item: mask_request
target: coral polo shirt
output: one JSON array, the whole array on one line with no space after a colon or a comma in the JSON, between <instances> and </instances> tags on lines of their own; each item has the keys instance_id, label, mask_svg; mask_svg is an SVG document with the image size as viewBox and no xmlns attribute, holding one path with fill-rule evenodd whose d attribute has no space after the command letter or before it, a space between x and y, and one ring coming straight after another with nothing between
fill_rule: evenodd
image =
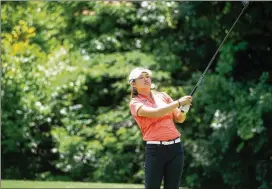
<instances>
[{"instance_id":1,"label":"coral polo shirt","mask_svg":"<svg viewBox=\"0 0 272 189\"><path fill-rule=\"evenodd\" d=\"M140 94L136 96L137 97L131 99L130 104L129 104L132 116L133 116L137 123L142 133L143 139L145 141L166 141L170 140L175 139L181 136L174 123L173 118L173 114L174 113L170 112L161 117L151 118L140 116L137 115L137 111L143 106L151 107L156 108L164 106L169 103L173 101L171 97L165 93L152 91L152 95L155 102L150 101L146 96Z\"/></svg>"}]
</instances>

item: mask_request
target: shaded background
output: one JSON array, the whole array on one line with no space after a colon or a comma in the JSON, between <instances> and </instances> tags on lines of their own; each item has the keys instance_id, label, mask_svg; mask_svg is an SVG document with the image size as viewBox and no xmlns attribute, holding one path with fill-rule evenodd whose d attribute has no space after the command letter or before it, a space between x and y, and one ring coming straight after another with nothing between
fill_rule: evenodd
<instances>
[{"instance_id":1,"label":"shaded background","mask_svg":"<svg viewBox=\"0 0 272 189\"><path fill-rule=\"evenodd\" d=\"M2 136L1 140L2 156L2 179L53 180L134 183L143 183L144 173L144 145L141 134L129 111L130 89L127 80L130 70L139 66L148 68L155 72L152 78L157 90L166 92L174 99L190 93L202 73L222 40L243 7L242 2L122 2L97 1L93 2L1 2L2 92ZM176 125L183 135L182 140L185 150L185 165L181 185L193 188L226 188L267 189L271 187L272 161L272 55L272 2L252 2L235 27L195 95L193 106L187 116L186 122Z\"/></svg>"}]
</instances>

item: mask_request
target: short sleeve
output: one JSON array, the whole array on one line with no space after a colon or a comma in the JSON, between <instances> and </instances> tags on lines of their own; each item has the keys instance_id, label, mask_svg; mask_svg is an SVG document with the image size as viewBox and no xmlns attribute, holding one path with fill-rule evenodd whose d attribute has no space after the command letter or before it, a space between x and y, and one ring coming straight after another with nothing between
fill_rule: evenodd
<instances>
[{"instance_id":1,"label":"short sleeve","mask_svg":"<svg viewBox=\"0 0 272 189\"><path fill-rule=\"evenodd\" d=\"M169 103L173 102L173 100L167 93L163 92L160 93L164 96L163 97L167 103Z\"/></svg>"},{"instance_id":2,"label":"short sleeve","mask_svg":"<svg viewBox=\"0 0 272 189\"><path fill-rule=\"evenodd\" d=\"M139 116L137 114L139 109L144 105L141 101L138 100L133 98L130 102L129 107L130 105L131 114L134 116Z\"/></svg>"}]
</instances>

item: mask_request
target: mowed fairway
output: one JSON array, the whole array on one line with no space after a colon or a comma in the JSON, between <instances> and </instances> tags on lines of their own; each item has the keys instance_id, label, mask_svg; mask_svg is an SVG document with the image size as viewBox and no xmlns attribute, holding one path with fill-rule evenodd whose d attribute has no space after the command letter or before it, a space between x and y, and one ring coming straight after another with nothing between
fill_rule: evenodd
<instances>
[{"instance_id":1,"label":"mowed fairway","mask_svg":"<svg viewBox=\"0 0 272 189\"><path fill-rule=\"evenodd\" d=\"M14 180L1 180L1 188L128 188L144 188L144 185L140 184L125 184L107 183L99 183L79 182L70 182L50 181L34 181ZM187 188L179 188L182 189L189 189ZM163 188L163 187L164 186L160 187Z\"/></svg>"},{"instance_id":2,"label":"mowed fairway","mask_svg":"<svg viewBox=\"0 0 272 189\"><path fill-rule=\"evenodd\" d=\"M72 182L46 181L33 181L13 180L2 180L1 183L1 188L144 188L144 185L136 184L125 184L107 183L98 183L78 182Z\"/></svg>"}]
</instances>

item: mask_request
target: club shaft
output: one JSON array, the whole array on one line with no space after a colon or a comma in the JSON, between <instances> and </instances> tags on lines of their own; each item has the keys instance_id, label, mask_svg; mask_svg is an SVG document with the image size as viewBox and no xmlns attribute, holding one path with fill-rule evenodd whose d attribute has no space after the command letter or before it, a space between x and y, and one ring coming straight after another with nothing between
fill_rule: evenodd
<instances>
[{"instance_id":1,"label":"club shaft","mask_svg":"<svg viewBox=\"0 0 272 189\"><path fill-rule=\"evenodd\" d=\"M231 32L234 27L243 13L247 7L249 5L245 5L244 7L235 21L225 37L221 43L213 56L210 61L208 65L202 74L200 78L190 94L190 96L193 96L197 88L201 83L206 73L209 69L215 58L222 46Z\"/></svg>"}]
</instances>

